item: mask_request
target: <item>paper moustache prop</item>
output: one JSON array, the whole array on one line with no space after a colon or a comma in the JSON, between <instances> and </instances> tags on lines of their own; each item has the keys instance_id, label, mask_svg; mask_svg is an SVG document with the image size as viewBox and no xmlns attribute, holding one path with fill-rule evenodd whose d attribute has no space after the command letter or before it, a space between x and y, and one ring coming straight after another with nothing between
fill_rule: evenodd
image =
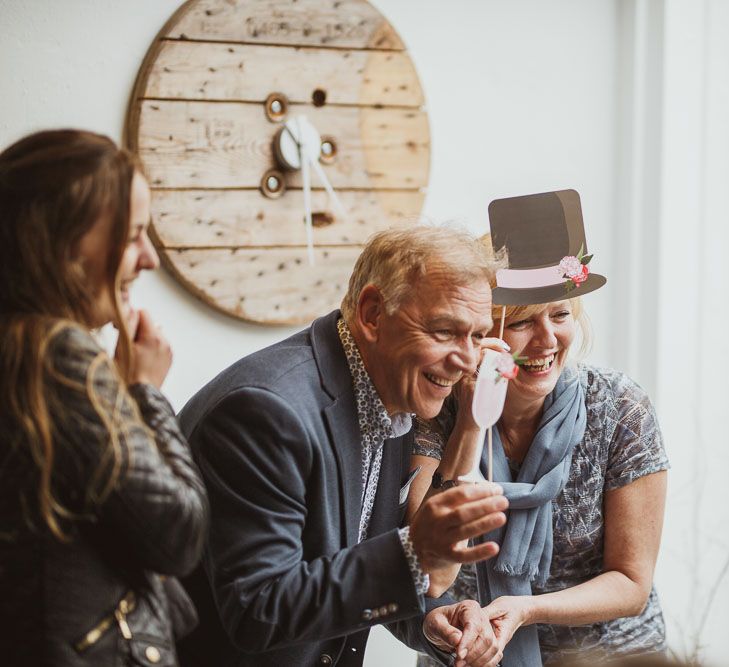
<instances>
[{"instance_id":1,"label":"paper moustache prop","mask_svg":"<svg viewBox=\"0 0 729 667\"><path fill-rule=\"evenodd\" d=\"M479 427L478 443L469 473L459 477L459 481L470 482L477 482L485 480L480 470L480 465L485 437L488 433L488 471L489 481L492 481L492 446L491 429L500 417L504 406L509 379L513 379L518 374L518 367L510 354L486 349L478 373L471 407L473 419Z\"/></svg>"}]
</instances>

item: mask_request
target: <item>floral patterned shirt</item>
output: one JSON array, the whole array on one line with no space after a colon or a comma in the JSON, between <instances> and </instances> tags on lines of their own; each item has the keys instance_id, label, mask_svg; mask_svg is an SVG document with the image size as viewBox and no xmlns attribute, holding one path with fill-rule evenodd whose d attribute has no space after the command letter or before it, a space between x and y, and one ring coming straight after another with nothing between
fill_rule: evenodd
<instances>
[{"instance_id":1,"label":"floral patterned shirt","mask_svg":"<svg viewBox=\"0 0 729 667\"><path fill-rule=\"evenodd\" d=\"M400 413L390 416L367 372L356 344L343 318L337 321L337 329L351 373L357 409L359 428L362 440L362 489L361 512L359 528L359 542L366 540L377 489L385 440L402 436L412 429L412 419L410 413ZM409 536L409 526L399 530L400 539L410 568L417 593L424 594L429 589L429 578L421 569Z\"/></svg>"},{"instance_id":2,"label":"floral patterned shirt","mask_svg":"<svg viewBox=\"0 0 729 667\"><path fill-rule=\"evenodd\" d=\"M605 492L625 486L643 476L664 470L669 467L654 409L644 391L623 373L581 364L578 368L586 399L587 423L584 439L574 448L567 485L553 503L554 549L549 578L543 588L533 587L533 594L553 592L581 584L602 572L604 527L603 509ZM666 651L665 625L656 591L653 587L645 608L640 615L580 626L539 624L538 629L544 665L560 662L568 657L588 651L611 655ZM455 405L449 402L434 425L417 420L414 453L439 458L455 420ZM464 566L450 592L455 599L478 598L474 566ZM417 665L424 667L438 664L422 655Z\"/></svg>"}]
</instances>

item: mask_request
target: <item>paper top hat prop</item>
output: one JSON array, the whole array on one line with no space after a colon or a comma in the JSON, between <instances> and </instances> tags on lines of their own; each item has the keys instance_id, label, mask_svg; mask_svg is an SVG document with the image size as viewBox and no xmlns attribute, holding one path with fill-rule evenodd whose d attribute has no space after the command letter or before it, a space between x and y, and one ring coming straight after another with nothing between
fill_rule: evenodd
<instances>
[{"instance_id":1,"label":"paper top hat prop","mask_svg":"<svg viewBox=\"0 0 729 667\"><path fill-rule=\"evenodd\" d=\"M547 303L584 295L606 284L606 277L589 272L588 264L592 258L588 253L579 195L575 190L564 190L495 200L488 206L492 245L495 251L506 248L509 268L497 271L495 288L492 296L494 305L527 305Z\"/></svg>"}]
</instances>

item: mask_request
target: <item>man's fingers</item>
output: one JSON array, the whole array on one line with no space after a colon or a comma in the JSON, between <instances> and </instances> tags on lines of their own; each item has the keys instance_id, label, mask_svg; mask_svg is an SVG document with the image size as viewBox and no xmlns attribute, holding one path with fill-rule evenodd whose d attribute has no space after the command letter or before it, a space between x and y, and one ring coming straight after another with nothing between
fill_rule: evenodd
<instances>
[{"instance_id":1,"label":"man's fingers","mask_svg":"<svg viewBox=\"0 0 729 667\"><path fill-rule=\"evenodd\" d=\"M503 496L492 496L473 502L467 502L449 512L448 517L444 522L451 526L464 526L472 522L480 520L486 516L499 512L505 512L508 508L508 500Z\"/></svg>"},{"instance_id":2,"label":"man's fingers","mask_svg":"<svg viewBox=\"0 0 729 667\"><path fill-rule=\"evenodd\" d=\"M486 665L498 652L492 628L480 606L475 605L463 608L461 615L463 631L463 635L455 650L459 659L467 659L467 665Z\"/></svg>"},{"instance_id":3,"label":"man's fingers","mask_svg":"<svg viewBox=\"0 0 729 667\"><path fill-rule=\"evenodd\" d=\"M506 516L504 512L508 507L508 500L502 495L497 495L502 489L497 485L486 483L462 485L429 498L416 515L411 525L411 536L416 552L425 571L435 568L442 568L446 563L473 562L487 558L495 554L492 546L478 546L475 551L465 550L460 543L493 531L506 523Z\"/></svg>"},{"instance_id":4,"label":"man's fingers","mask_svg":"<svg viewBox=\"0 0 729 667\"><path fill-rule=\"evenodd\" d=\"M476 632L467 650L462 650L460 643L457 649L456 655L457 655L456 665L466 665L470 667L474 666L479 667L484 667L489 662L485 652L488 647L480 635L480 633Z\"/></svg>"},{"instance_id":5,"label":"man's fingers","mask_svg":"<svg viewBox=\"0 0 729 667\"><path fill-rule=\"evenodd\" d=\"M479 629L477 625L470 620L466 620L463 626L463 630L461 638L456 647L456 653L459 658L465 658L467 654L472 654L473 644L478 640L479 634Z\"/></svg>"},{"instance_id":6,"label":"man's fingers","mask_svg":"<svg viewBox=\"0 0 729 667\"><path fill-rule=\"evenodd\" d=\"M470 547L460 548L454 550L454 559L460 563L472 563L477 562L491 558L497 555L499 551L499 546L493 542L487 542Z\"/></svg>"},{"instance_id":7,"label":"man's fingers","mask_svg":"<svg viewBox=\"0 0 729 667\"><path fill-rule=\"evenodd\" d=\"M451 527L448 533L448 537L455 543L467 539L474 538L492 531L502 526L506 523L506 515L501 511L492 511L480 516L477 520L466 523L459 523Z\"/></svg>"},{"instance_id":8,"label":"man's fingers","mask_svg":"<svg viewBox=\"0 0 729 667\"><path fill-rule=\"evenodd\" d=\"M461 639L462 633L459 629L450 624L444 614L434 614L427 617L423 628L426 638L432 643L439 647L446 646L451 650L458 645Z\"/></svg>"},{"instance_id":9,"label":"man's fingers","mask_svg":"<svg viewBox=\"0 0 729 667\"><path fill-rule=\"evenodd\" d=\"M431 497L428 501L434 505L448 507L457 507L467 502L474 501L493 496L499 496L503 495L503 488L497 484L488 482L461 484Z\"/></svg>"},{"instance_id":10,"label":"man's fingers","mask_svg":"<svg viewBox=\"0 0 729 667\"><path fill-rule=\"evenodd\" d=\"M498 650L492 653L490 649L487 653L484 653L477 657L472 657L470 656L464 661L454 663L456 667L497 667L504 655Z\"/></svg>"}]
</instances>

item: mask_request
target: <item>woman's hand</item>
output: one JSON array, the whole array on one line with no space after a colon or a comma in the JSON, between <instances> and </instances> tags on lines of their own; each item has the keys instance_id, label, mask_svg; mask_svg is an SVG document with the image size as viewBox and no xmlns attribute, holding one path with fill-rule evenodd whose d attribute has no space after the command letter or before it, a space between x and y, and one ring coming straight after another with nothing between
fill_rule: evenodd
<instances>
[{"instance_id":1,"label":"woman's hand","mask_svg":"<svg viewBox=\"0 0 729 667\"><path fill-rule=\"evenodd\" d=\"M154 324L147 311L143 310L138 311L132 310L128 314L127 325L132 340L133 354L130 384L143 383L152 385L159 389L162 385L171 366L172 360L172 352L169 343L161 333L160 328Z\"/></svg>"},{"instance_id":2,"label":"woman's hand","mask_svg":"<svg viewBox=\"0 0 729 667\"><path fill-rule=\"evenodd\" d=\"M468 600L437 608L428 613L423 624L423 632L427 640L441 651L456 654L455 667L496 667L502 656L502 652L499 648L486 614L474 600Z\"/></svg>"},{"instance_id":3,"label":"woman's hand","mask_svg":"<svg viewBox=\"0 0 729 667\"><path fill-rule=\"evenodd\" d=\"M483 609L490 620L500 653L502 653L514 634L521 626L530 622L531 596L503 596L496 599Z\"/></svg>"}]
</instances>

